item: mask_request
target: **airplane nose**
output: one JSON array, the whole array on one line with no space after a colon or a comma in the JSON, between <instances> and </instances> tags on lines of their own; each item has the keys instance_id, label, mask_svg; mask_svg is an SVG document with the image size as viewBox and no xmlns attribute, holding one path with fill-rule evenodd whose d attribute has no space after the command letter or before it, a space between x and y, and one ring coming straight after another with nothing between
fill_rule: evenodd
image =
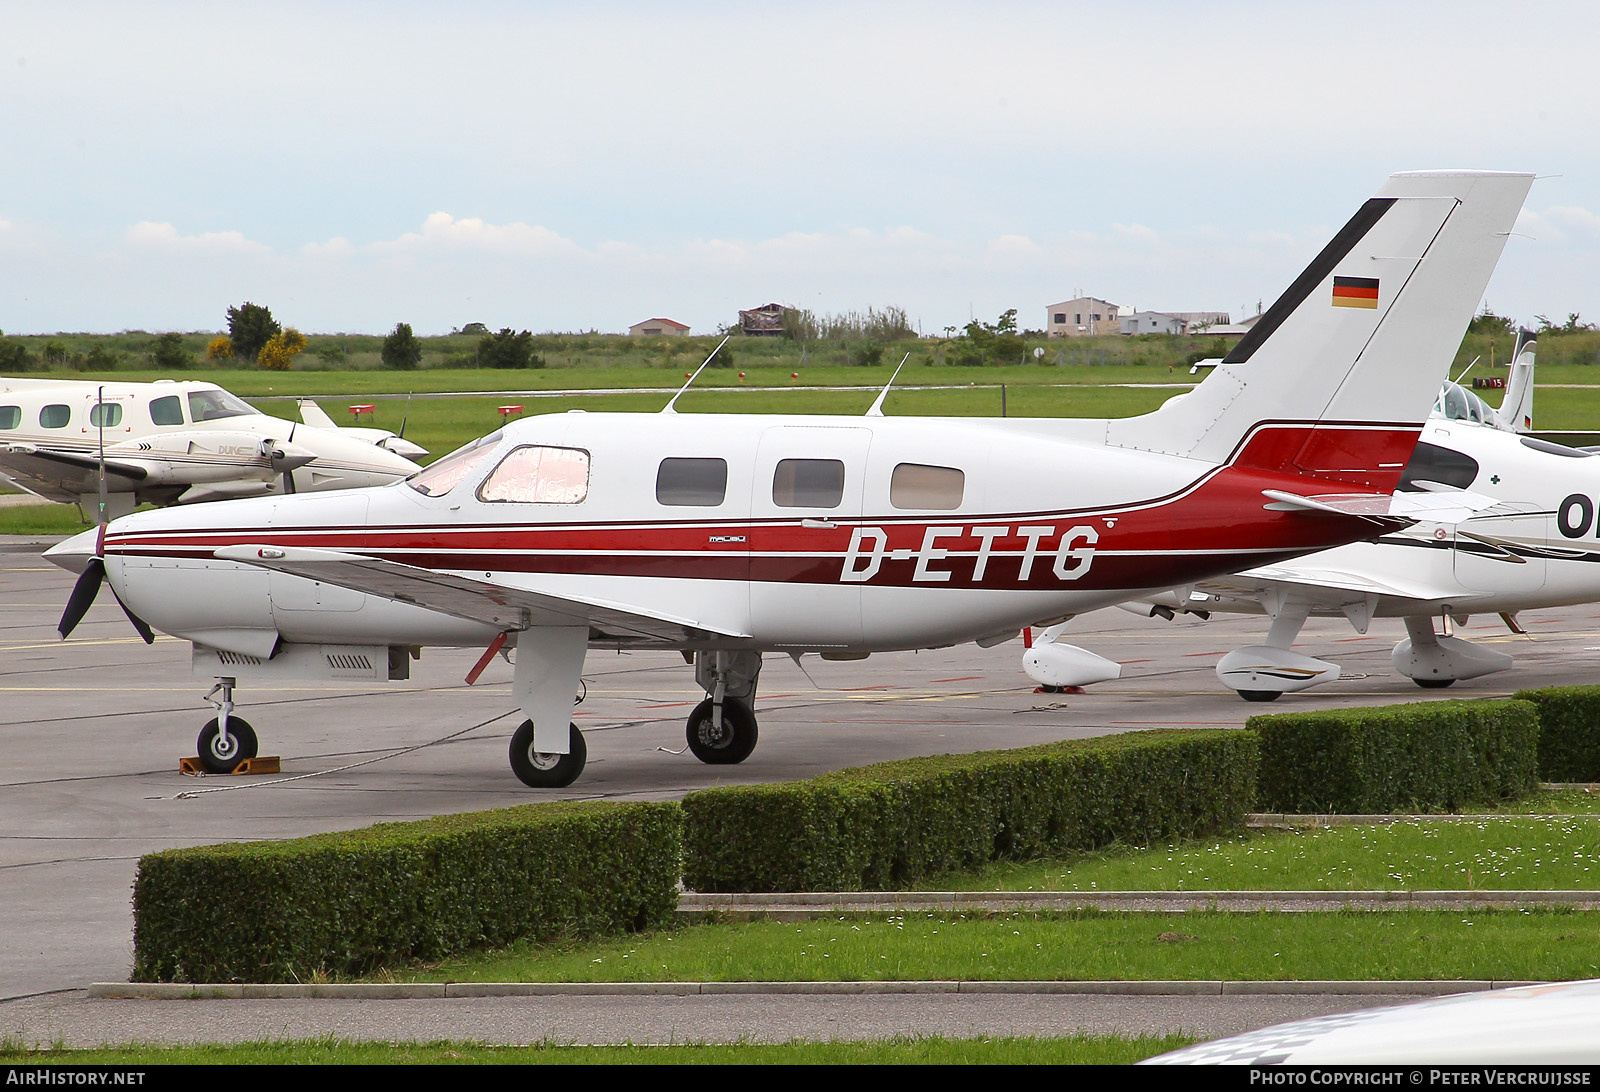
<instances>
[{"instance_id":1,"label":"airplane nose","mask_svg":"<svg viewBox=\"0 0 1600 1092\"><path fill-rule=\"evenodd\" d=\"M83 573L92 557L97 556L98 528L91 528L45 550L43 557L60 567L77 574Z\"/></svg>"}]
</instances>

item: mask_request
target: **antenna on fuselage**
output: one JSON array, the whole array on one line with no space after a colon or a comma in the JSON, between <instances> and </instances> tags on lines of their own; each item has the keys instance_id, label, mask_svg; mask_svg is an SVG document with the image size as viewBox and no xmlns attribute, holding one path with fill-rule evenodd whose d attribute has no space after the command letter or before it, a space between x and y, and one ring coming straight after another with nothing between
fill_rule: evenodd
<instances>
[{"instance_id":1,"label":"antenna on fuselage","mask_svg":"<svg viewBox=\"0 0 1600 1092\"><path fill-rule=\"evenodd\" d=\"M1459 385L1462 379L1467 373L1481 359L1481 355L1475 356L1471 362L1463 368L1461 372L1452 381Z\"/></svg>"},{"instance_id":2,"label":"antenna on fuselage","mask_svg":"<svg viewBox=\"0 0 1600 1092\"><path fill-rule=\"evenodd\" d=\"M686 392L701 372L710 364L712 360L732 335L725 335L721 342L715 347L702 364L689 378L666 405L660 413L667 414L675 413L674 404L682 394Z\"/></svg>"},{"instance_id":3,"label":"antenna on fuselage","mask_svg":"<svg viewBox=\"0 0 1600 1092\"><path fill-rule=\"evenodd\" d=\"M887 383L865 415L871 417L884 417L882 407L887 395L892 387L895 380L909 359L909 350L905 355Z\"/></svg>"}]
</instances>

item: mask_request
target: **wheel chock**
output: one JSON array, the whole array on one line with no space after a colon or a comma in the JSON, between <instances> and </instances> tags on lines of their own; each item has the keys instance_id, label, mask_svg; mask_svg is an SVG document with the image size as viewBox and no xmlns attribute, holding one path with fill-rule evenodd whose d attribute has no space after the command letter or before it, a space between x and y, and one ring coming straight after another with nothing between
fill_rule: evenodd
<instances>
[{"instance_id":1,"label":"wheel chock","mask_svg":"<svg viewBox=\"0 0 1600 1092\"><path fill-rule=\"evenodd\" d=\"M259 756L243 760L230 772L234 775L265 774L276 774L281 772L280 756ZM180 759L180 774L199 776L209 774L198 757Z\"/></svg>"}]
</instances>

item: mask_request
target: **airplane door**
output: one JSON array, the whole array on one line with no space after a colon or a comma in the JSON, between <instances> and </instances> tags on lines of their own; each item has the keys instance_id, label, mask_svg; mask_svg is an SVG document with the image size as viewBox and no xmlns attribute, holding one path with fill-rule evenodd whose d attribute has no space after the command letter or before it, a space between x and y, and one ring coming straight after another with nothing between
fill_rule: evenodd
<instances>
[{"instance_id":1,"label":"airplane door","mask_svg":"<svg viewBox=\"0 0 1600 1092\"><path fill-rule=\"evenodd\" d=\"M101 399L97 392L88 394L84 400L82 413L74 418L79 423L79 440L97 449L103 434L105 445L110 445L130 438L132 434L132 400L127 396L109 395Z\"/></svg>"},{"instance_id":2,"label":"airplane door","mask_svg":"<svg viewBox=\"0 0 1600 1092\"><path fill-rule=\"evenodd\" d=\"M863 510L864 484L872 432L867 428L824 425L780 425L767 428L759 442L751 493L750 563L752 631L780 646L817 649L852 645L862 639L861 584L840 582L844 557Z\"/></svg>"}]
</instances>

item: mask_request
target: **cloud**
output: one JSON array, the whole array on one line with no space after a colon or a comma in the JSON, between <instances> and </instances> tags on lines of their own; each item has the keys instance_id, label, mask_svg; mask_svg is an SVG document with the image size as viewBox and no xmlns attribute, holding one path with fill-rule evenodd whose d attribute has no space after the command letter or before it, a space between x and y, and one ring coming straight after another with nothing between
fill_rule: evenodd
<instances>
[{"instance_id":1,"label":"cloud","mask_svg":"<svg viewBox=\"0 0 1600 1092\"><path fill-rule=\"evenodd\" d=\"M239 231L211 232L185 236L170 222L140 221L127 230L124 241L136 246L195 252L228 253L270 253L271 247L247 239Z\"/></svg>"},{"instance_id":2,"label":"cloud","mask_svg":"<svg viewBox=\"0 0 1600 1092\"><path fill-rule=\"evenodd\" d=\"M513 256L583 255L583 250L575 242L545 227L518 222L496 225L477 218L456 219L448 212L431 213L423 222L419 231L406 233L393 240L371 244L369 249L376 253L417 252L432 250L478 251Z\"/></svg>"},{"instance_id":3,"label":"cloud","mask_svg":"<svg viewBox=\"0 0 1600 1092\"><path fill-rule=\"evenodd\" d=\"M334 237L323 243L307 243L301 249L302 253L313 258L330 258L334 259L347 258L355 253L355 248L345 237Z\"/></svg>"},{"instance_id":4,"label":"cloud","mask_svg":"<svg viewBox=\"0 0 1600 1092\"><path fill-rule=\"evenodd\" d=\"M1035 258L1043 254L1042 248L1027 236L1015 234L1006 234L991 240L987 247L990 253L999 257Z\"/></svg>"}]
</instances>

